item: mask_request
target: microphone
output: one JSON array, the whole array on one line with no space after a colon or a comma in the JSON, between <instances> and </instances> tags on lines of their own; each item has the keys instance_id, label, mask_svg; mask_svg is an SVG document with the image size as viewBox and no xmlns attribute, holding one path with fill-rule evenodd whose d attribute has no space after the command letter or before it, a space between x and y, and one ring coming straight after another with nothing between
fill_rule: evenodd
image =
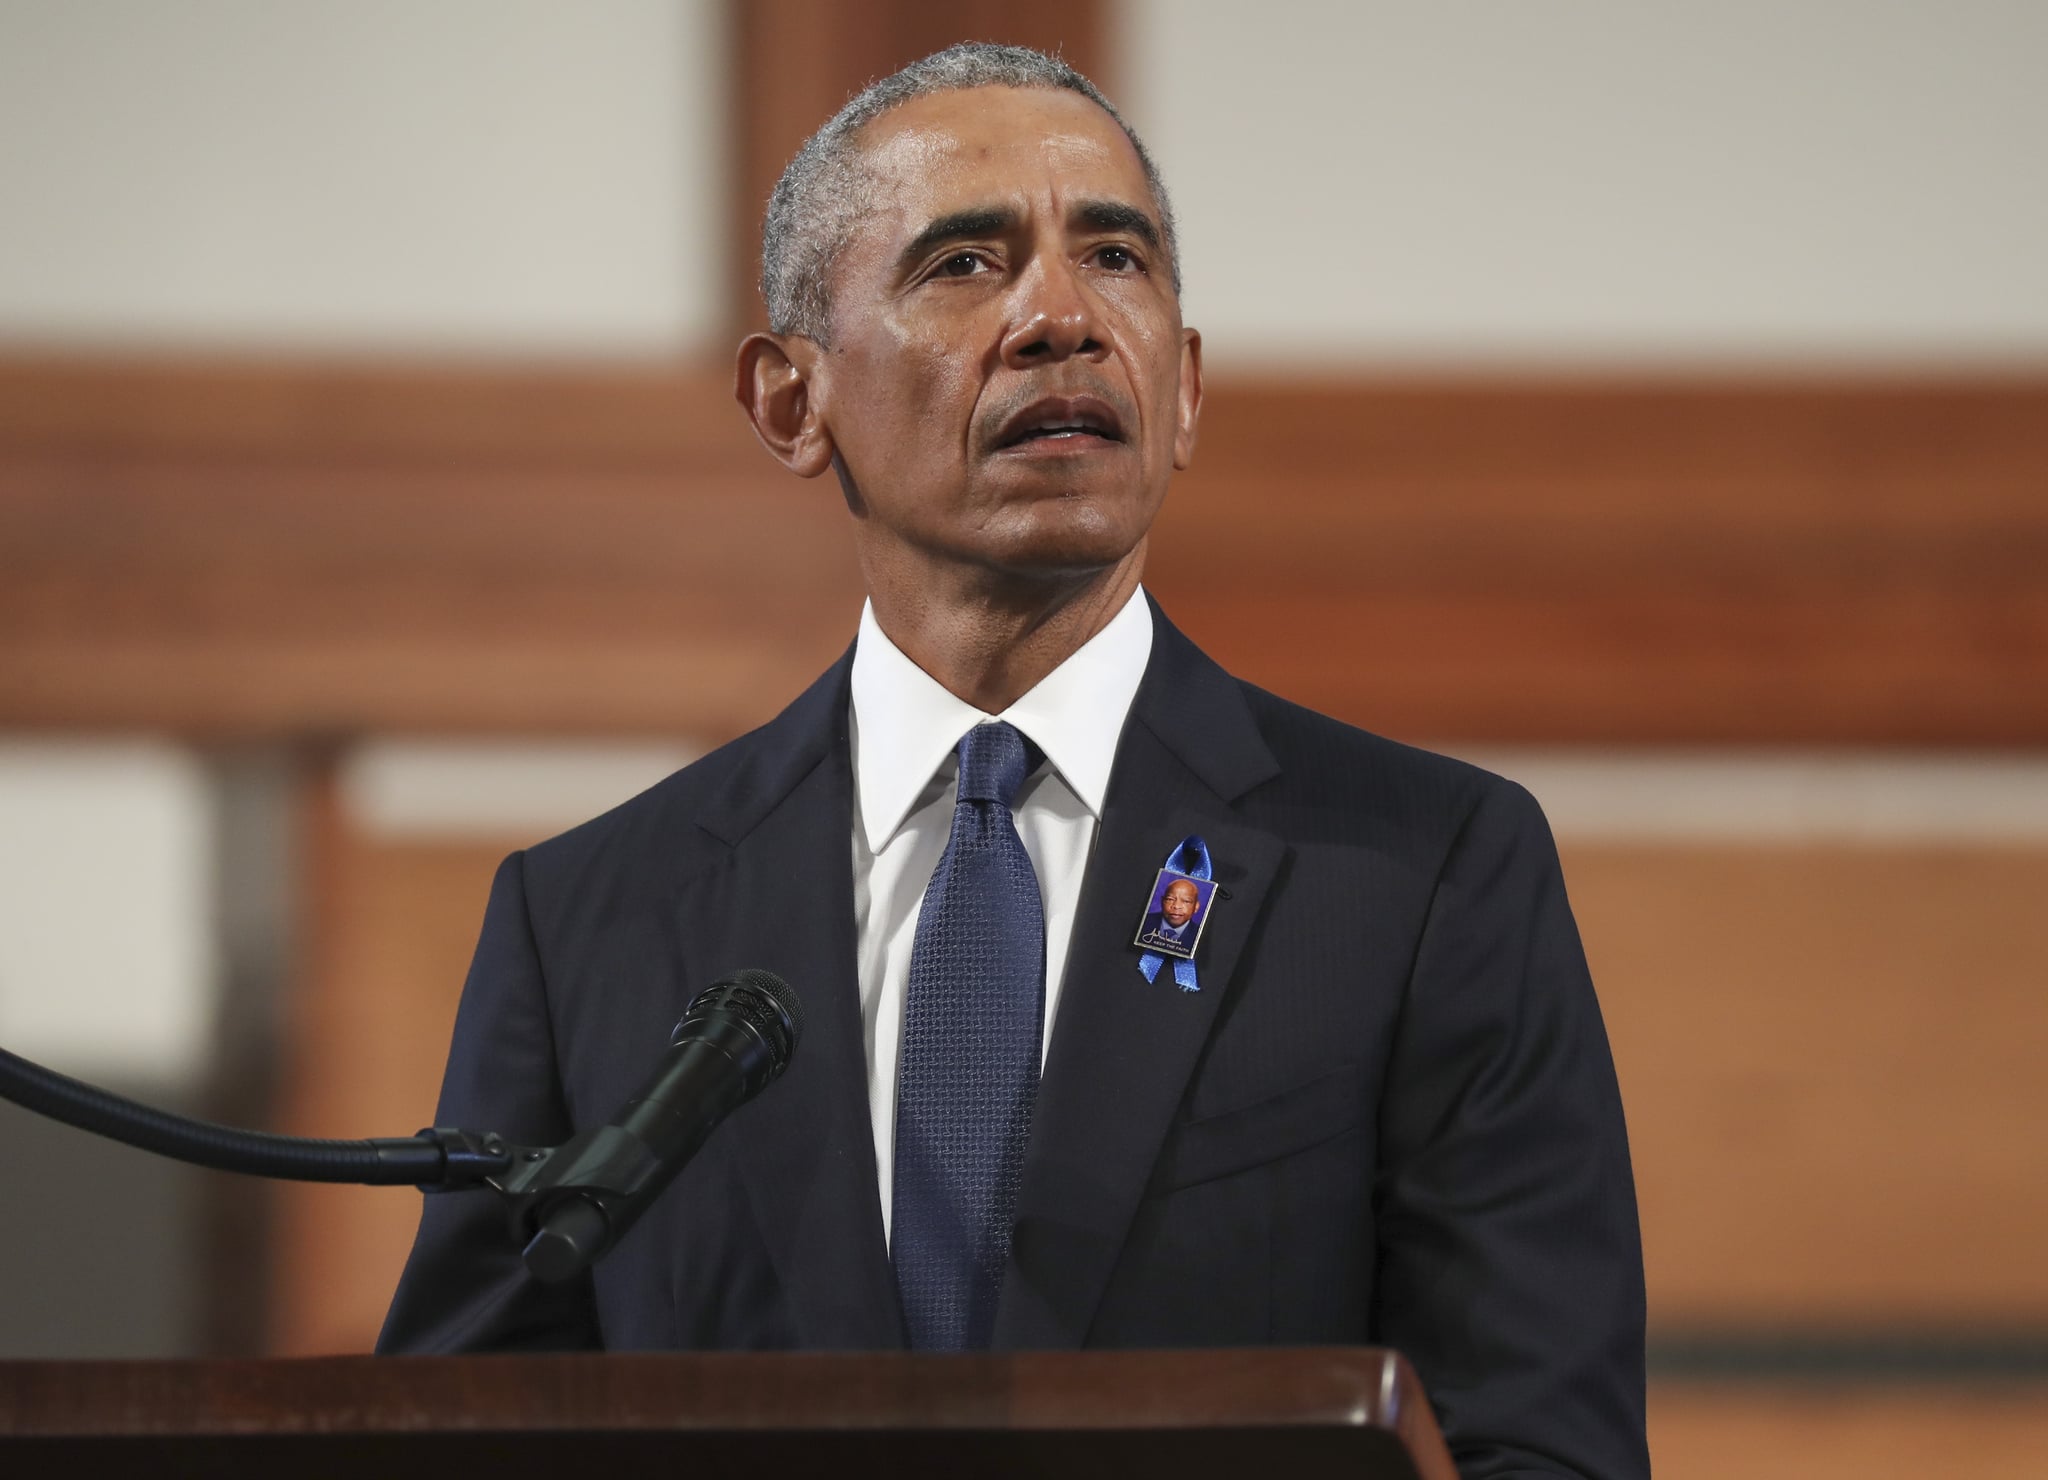
<instances>
[{"instance_id":1,"label":"microphone","mask_svg":"<svg viewBox=\"0 0 2048 1480\"><path fill-rule=\"evenodd\" d=\"M550 1284L570 1279L615 1245L730 1112L753 1097L784 1071L802 1035L803 1013L793 989L771 972L749 968L716 983L692 999L653 1075L607 1124L581 1132L557 1149L524 1151L524 1160L495 1184L517 1207L523 1232L532 1232L522 1255L527 1269Z\"/></svg>"}]
</instances>

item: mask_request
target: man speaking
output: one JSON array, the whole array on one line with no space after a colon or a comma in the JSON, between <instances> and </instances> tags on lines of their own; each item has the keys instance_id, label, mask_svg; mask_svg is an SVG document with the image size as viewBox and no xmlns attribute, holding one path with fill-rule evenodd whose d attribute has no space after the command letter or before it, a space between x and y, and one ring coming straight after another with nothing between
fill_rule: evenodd
<instances>
[{"instance_id":1,"label":"man speaking","mask_svg":"<svg viewBox=\"0 0 2048 1480\"><path fill-rule=\"evenodd\" d=\"M498 873L459 1014L438 1119L548 1145L604 1118L654 1061L692 993L735 967L764 967L792 983L809 1013L802 1050L783 1079L736 1113L594 1273L560 1287L530 1281L493 1199L432 1197L380 1344L388 1351L526 1348L966 1348L1389 1344L1413 1359L1464 1474L1644 1475L1642 1270L1625 1131L1606 1039L1546 827L1530 797L1506 781L1309 713L1226 675L1179 633L1140 588L1149 528L1196 444L1202 343L1181 321L1175 228L1156 169L1103 96L1062 62L1020 49L970 44L921 61L858 95L792 160L769 203L761 275L773 330L740 346L737 394L767 450L801 477L836 477L870 597L851 651L776 719L594 822L508 859ZM1167 897L1204 899L1199 930L1142 940ZM1332 265L1299 243L1275 257L1309 281Z\"/></svg>"}]
</instances>

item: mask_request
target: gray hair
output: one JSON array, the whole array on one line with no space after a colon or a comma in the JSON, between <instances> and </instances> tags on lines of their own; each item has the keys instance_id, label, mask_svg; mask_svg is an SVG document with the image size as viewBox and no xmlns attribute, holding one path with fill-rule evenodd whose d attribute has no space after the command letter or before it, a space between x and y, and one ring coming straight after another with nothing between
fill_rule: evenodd
<instances>
[{"instance_id":1,"label":"gray hair","mask_svg":"<svg viewBox=\"0 0 2048 1480\"><path fill-rule=\"evenodd\" d=\"M769 200L764 221L760 286L773 331L828 341L831 273L838 255L849 242L869 204L857 136L867 124L901 104L930 94L992 86L1073 91L1097 104L1119 125L1135 150L1159 212L1174 289L1181 287L1175 223L1163 182L1145 146L1117 110L1092 82L1060 58L1022 47L970 41L937 52L871 84L852 98L803 145L782 173Z\"/></svg>"}]
</instances>

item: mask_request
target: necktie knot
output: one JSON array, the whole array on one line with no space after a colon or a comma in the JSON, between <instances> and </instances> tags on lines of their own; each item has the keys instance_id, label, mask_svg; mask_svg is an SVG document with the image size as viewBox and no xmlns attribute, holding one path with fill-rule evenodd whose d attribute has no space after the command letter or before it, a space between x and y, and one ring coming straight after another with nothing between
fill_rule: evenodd
<instances>
[{"instance_id":1,"label":"necktie knot","mask_svg":"<svg viewBox=\"0 0 2048 1480\"><path fill-rule=\"evenodd\" d=\"M1010 808L1017 792L1043 756L1013 725L1001 721L975 725L956 747L959 763L958 800L965 801L997 802Z\"/></svg>"}]
</instances>

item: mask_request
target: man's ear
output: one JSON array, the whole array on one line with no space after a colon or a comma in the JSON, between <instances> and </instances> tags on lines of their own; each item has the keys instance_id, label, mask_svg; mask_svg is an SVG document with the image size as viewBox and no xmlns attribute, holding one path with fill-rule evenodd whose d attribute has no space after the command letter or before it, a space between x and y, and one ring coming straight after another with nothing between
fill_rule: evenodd
<instances>
[{"instance_id":1,"label":"man's ear","mask_svg":"<svg viewBox=\"0 0 2048 1480\"><path fill-rule=\"evenodd\" d=\"M817 477L832 466L835 449L813 393L812 376L822 356L818 345L807 337L752 333L739 345L734 392L764 447L786 467L804 478Z\"/></svg>"},{"instance_id":2,"label":"man's ear","mask_svg":"<svg viewBox=\"0 0 2048 1480\"><path fill-rule=\"evenodd\" d=\"M1173 465L1176 470L1186 469L1192 462L1203 395L1200 333L1193 329L1183 329L1182 336Z\"/></svg>"}]
</instances>

